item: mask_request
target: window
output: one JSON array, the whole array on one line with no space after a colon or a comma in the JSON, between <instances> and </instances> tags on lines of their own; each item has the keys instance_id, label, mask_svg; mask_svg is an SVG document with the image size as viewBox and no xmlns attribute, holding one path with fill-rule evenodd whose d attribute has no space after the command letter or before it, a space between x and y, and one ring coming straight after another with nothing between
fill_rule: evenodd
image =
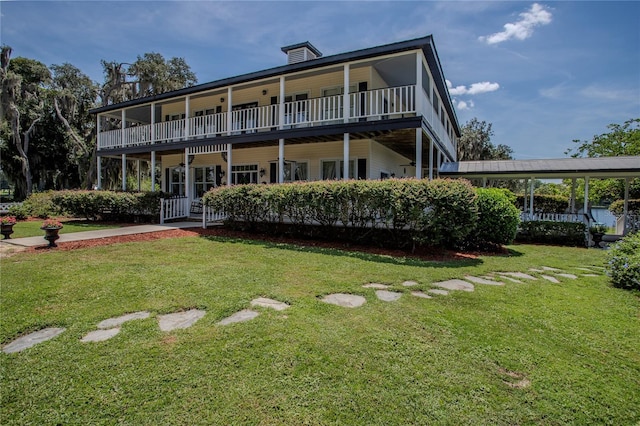
<instances>
[{"instance_id":1,"label":"window","mask_svg":"<svg viewBox=\"0 0 640 426\"><path fill-rule=\"evenodd\" d=\"M284 182L297 181L301 181L308 180L308 163L304 162L298 162L293 161L284 163Z\"/></svg>"},{"instance_id":2,"label":"window","mask_svg":"<svg viewBox=\"0 0 640 426\"><path fill-rule=\"evenodd\" d=\"M180 196L184 196L184 190L185 170L183 166L178 166L170 169L168 187L169 185L169 192L174 195Z\"/></svg>"},{"instance_id":3,"label":"window","mask_svg":"<svg viewBox=\"0 0 640 426\"><path fill-rule=\"evenodd\" d=\"M258 164L253 164L251 165L232 165L232 169L231 184L241 184L258 183Z\"/></svg>"},{"instance_id":4,"label":"window","mask_svg":"<svg viewBox=\"0 0 640 426\"><path fill-rule=\"evenodd\" d=\"M199 198L210 189L216 187L216 175L215 166L209 166L203 167L194 168L194 180L195 196Z\"/></svg>"},{"instance_id":5,"label":"window","mask_svg":"<svg viewBox=\"0 0 640 426\"><path fill-rule=\"evenodd\" d=\"M342 160L323 160L321 163L321 179L326 180L330 180L343 179L344 161ZM354 179L356 175L355 164L355 160L349 160L349 179Z\"/></svg>"}]
</instances>

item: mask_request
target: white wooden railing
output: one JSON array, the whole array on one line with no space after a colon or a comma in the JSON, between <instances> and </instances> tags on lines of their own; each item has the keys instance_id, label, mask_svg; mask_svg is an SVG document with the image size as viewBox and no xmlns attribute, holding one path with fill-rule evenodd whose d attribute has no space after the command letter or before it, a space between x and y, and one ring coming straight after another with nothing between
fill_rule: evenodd
<instances>
[{"instance_id":1,"label":"white wooden railing","mask_svg":"<svg viewBox=\"0 0 640 426\"><path fill-rule=\"evenodd\" d=\"M260 130L274 127L278 125L278 111L279 105L269 105L267 106L257 107L233 111L232 112L232 134L238 134L241 132L253 132Z\"/></svg>"},{"instance_id":2,"label":"white wooden railing","mask_svg":"<svg viewBox=\"0 0 640 426\"><path fill-rule=\"evenodd\" d=\"M625 235L631 232L640 231L640 215L628 214L626 222L626 231L625 228L625 219L623 215L616 217L616 235Z\"/></svg>"},{"instance_id":3,"label":"white wooden railing","mask_svg":"<svg viewBox=\"0 0 640 426\"><path fill-rule=\"evenodd\" d=\"M14 206L18 206L22 204L23 203L17 202L9 202L5 203L0 203L0 213L8 213L10 208Z\"/></svg>"},{"instance_id":4,"label":"white wooden railing","mask_svg":"<svg viewBox=\"0 0 640 426\"><path fill-rule=\"evenodd\" d=\"M529 212L521 212L520 218L522 222L531 221L545 221L568 222L583 222L583 215L579 214L543 213L535 213L534 212L532 216Z\"/></svg>"},{"instance_id":5,"label":"white wooden railing","mask_svg":"<svg viewBox=\"0 0 640 426\"><path fill-rule=\"evenodd\" d=\"M228 216L223 212L217 211L208 206L204 206L202 216L202 227L206 229L207 225L214 222L219 222L225 220Z\"/></svg>"},{"instance_id":6,"label":"white wooden railing","mask_svg":"<svg viewBox=\"0 0 640 426\"><path fill-rule=\"evenodd\" d=\"M386 118L386 117L393 118L396 116L411 113L415 113L415 86L411 85L380 89L354 93L350 94L350 112L351 118L363 118L367 117Z\"/></svg>"},{"instance_id":7,"label":"white wooden railing","mask_svg":"<svg viewBox=\"0 0 640 426\"><path fill-rule=\"evenodd\" d=\"M219 113L215 114L189 118L189 122L190 136L201 137L212 137L221 135L227 132L227 126L226 113Z\"/></svg>"},{"instance_id":8,"label":"white wooden railing","mask_svg":"<svg viewBox=\"0 0 640 426\"><path fill-rule=\"evenodd\" d=\"M189 206L187 197L171 197L173 198L161 199L160 202L160 224L164 224L168 220L178 219L181 218L185 218L189 216Z\"/></svg>"}]
</instances>

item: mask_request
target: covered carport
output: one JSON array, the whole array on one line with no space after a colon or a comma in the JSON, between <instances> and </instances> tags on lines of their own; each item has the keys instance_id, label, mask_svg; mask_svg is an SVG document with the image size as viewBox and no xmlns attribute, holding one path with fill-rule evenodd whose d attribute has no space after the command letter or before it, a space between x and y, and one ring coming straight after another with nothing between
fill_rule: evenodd
<instances>
[{"instance_id":1,"label":"covered carport","mask_svg":"<svg viewBox=\"0 0 640 426\"><path fill-rule=\"evenodd\" d=\"M582 209L585 214L585 222L588 228L591 224L588 201L589 187L589 179L597 178L601 179L612 178L625 179L625 192L623 218L623 236L629 231L629 214L628 210L629 192L629 184L631 179L640 177L640 156L622 156L618 157L574 158L527 160L499 160L454 162L442 164L439 171L441 177L480 179L486 184L487 179L510 179L525 180L525 189L527 187L526 181L530 181L528 197L529 201L527 206L525 195L525 212L532 219L534 215L534 179L572 179L572 187L570 212L576 214L575 197L576 179L581 178L585 180L584 197L584 205Z\"/></svg>"}]
</instances>

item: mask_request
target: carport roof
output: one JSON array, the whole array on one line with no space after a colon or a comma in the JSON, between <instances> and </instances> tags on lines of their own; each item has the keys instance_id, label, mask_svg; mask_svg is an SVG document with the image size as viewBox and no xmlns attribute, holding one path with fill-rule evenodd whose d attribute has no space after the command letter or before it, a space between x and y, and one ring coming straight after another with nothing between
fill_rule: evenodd
<instances>
[{"instance_id":1,"label":"carport roof","mask_svg":"<svg viewBox=\"0 0 640 426\"><path fill-rule=\"evenodd\" d=\"M487 178L519 179L526 178L569 178L578 177L611 178L640 177L640 156L621 156L617 157L579 158L544 159L534 160L502 160L453 162L441 164L440 175L446 177Z\"/></svg>"}]
</instances>

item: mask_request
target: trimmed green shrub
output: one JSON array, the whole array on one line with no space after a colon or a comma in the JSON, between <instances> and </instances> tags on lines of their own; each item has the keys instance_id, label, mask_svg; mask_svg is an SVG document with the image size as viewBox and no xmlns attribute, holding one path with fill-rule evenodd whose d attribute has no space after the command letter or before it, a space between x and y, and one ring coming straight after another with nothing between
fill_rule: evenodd
<instances>
[{"instance_id":1,"label":"trimmed green shrub","mask_svg":"<svg viewBox=\"0 0 640 426\"><path fill-rule=\"evenodd\" d=\"M609 211L617 216L622 216L624 209L624 200L615 200L609 207ZM640 214L640 199L634 199L628 201L628 212L633 213Z\"/></svg>"},{"instance_id":2,"label":"trimmed green shrub","mask_svg":"<svg viewBox=\"0 0 640 426\"><path fill-rule=\"evenodd\" d=\"M165 194L158 192L143 192L137 193L106 191L58 191L52 193L52 202L68 215L78 217L84 217L89 220L132 221L150 221L159 218L160 200Z\"/></svg>"},{"instance_id":3,"label":"trimmed green shrub","mask_svg":"<svg viewBox=\"0 0 640 426\"><path fill-rule=\"evenodd\" d=\"M477 188L476 191L478 195L478 220L476 228L469 237L467 242L470 247L484 248L482 246L487 244L494 245L510 244L515 239L520 221L520 211L515 205L515 195L510 191L505 189L491 188Z\"/></svg>"},{"instance_id":4,"label":"trimmed green shrub","mask_svg":"<svg viewBox=\"0 0 640 426\"><path fill-rule=\"evenodd\" d=\"M526 222L521 222L516 238L517 242L528 243L536 243L569 246L585 246L585 237L586 227L584 223L576 222L537 221L528 221Z\"/></svg>"},{"instance_id":5,"label":"trimmed green shrub","mask_svg":"<svg viewBox=\"0 0 640 426\"><path fill-rule=\"evenodd\" d=\"M63 214L62 210L53 202L53 191L33 193L18 206L12 206L9 211L9 213L22 220L30 216L36 217L44 219L54 216L58 216Z\"/></svg>"},{"instance_id":6,"label":"trimmed green shrub","mask_svg":"<svg viewBox=\"0 0 640 426\"><path fill-rule=\"evenodd\" d=\"M245 229L255 230L265 223L291 223L286 228L295 235L306 236L316 232L309 229L309 225L322 227L327 237L338 233L342 234L363 235L368 233L354 230L389 230L388 238L398 243L402 241L437 246L459 246L474 228L477 218L476 195L468 181L459 180L438 180L390 179L382 181L323 181L274 185L241 185L211 189L203 198L203 204L227 214L228 222Z\"/></svg>"},{"instance_id":7,"label":"trimmed green shrub","mask_svg":"<svg viewBox=\"0 0 640 426\"><path fill-rule=\"evenodd\" d=\"M620 288L640 290L640 231L629 235L610 247L608 254L609 258L607 272L611 279L613 286Z\"/></svg>"},{"instance_id":8,"label":"trimmed green shrub","mask_svg":"<svg viewBox=\"0 0 640 426\"><path fill-rule=\"evenodd\" d=\"M564 213L568 208L569 200L565 197L557 195L538 194L534 194L534 213ZM524 194L518 194L517 196L516 205L521 211L524 209ZM529 204L529 196L527 196L527 208Z\"/></svg>"}]
</instances>

